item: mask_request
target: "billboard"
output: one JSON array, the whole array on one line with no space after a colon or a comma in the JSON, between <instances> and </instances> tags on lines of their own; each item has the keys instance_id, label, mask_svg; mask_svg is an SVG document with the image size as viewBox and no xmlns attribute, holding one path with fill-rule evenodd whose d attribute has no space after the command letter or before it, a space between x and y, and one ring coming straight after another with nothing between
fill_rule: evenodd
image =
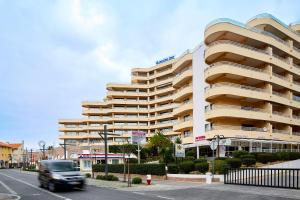
<instances>
[{"instance_id":1,"label":"billboard","mask_svg":"<svg viewBox=\"0 0 300 200\"><path fill-rule=\"evenodd\" d=\"M175 157L183 157L181 158L185 157L185 150L183 145L181 144L175 144Z\"/></svg>"},{"instance_id":2,"label":"billboard","mask_svg":"<svg viewBox=\"0 0 300 200\"><path fill-rule=\"evenodd\" d=\"M135 144L142 144L146 143L146 132L140 131L132 131L132 143Z\"/></svg>"}]
</instances>

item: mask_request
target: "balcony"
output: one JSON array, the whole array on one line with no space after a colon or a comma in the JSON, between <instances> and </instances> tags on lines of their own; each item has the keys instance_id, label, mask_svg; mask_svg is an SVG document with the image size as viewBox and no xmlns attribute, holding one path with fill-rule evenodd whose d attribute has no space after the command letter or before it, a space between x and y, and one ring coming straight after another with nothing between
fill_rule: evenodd
<instances>
[{"instance_id":1,"label":"balcony","mask_svg":"<svg viewBox=\"0 0 300 200\"><path fill-rule=\"evenodd\" d=\"M282 112L276 111L274 111L272 112L273 116L272 114L272 118L271 120L276 122L287 123L285 124L290 124L292 120L290 118L288 114Z\"/></svg>"},{"instance_id":2,"label":"balcony","mask_svg":"<svg viewBox=\"0 0 300 200\"><path fill-rule=\"evenodd\" d=\"M290 100L287 98L285 94L275 91L272 91L271 101L283 104L285 105L289 105L290 104Z\"/></svg>"},{"instance_id":3,"label":"balcony","mask_svg":"<svg viewBox=\"0 0 300 200\"><path fill-rule=\"evenodd\" d=\"M232 74L243 77L247 77L264 81L269 81L267 71L259 68L249 66L227 61L221 61L213 64L206 68L204 73L205 77L206 80L209 81L215 79L224 74Z\"/></svg>"},{"instance_id":4,"label":"balcony","mask_svg":"<svg viewBox=\"0 0 300 200\"><path fill-rule=\"evenodd\" d=\"M110 97L147 97L147 92L131 91L107 91L107 96Z\"/></svg>"},{"instance_id":5,"label":"balcony","mask_svg":"<svg viewBox=\"0 0 300 200\"><path fill-rule=\"evenodd\" d=\"M217 55L226 52L231 52L234 54L241 55L247 57L249 57L249 55L253 58L260 60L267 63L270 63L277 66L282 68L288 71L292 71L294 73L298 73L294 70L291 70L291 68L290 64L287 59L281 57L274 54L273 55L269 54L267 50L263 49L256 48L248 45L243 44L229 40L218 40L208 45L209 48L207 49L205 54L206 62L208 63L212 63L217 57Z\"/></svg>"},{"instance_id":6,"label":"balcony","mask_svg":"<svg viewBox=\"0 0 300 200\"><path fill-rule=\"evenodd\" d=\"M193 119L192 117L184 120L181 120L174 124L173 129L173 131L180 131L186 129L192 128L193 126Z\"/></svg>"},{"instance_id":7,"label":"balcony","mask_svg":"<svg viewBox=\"0 0 300 200\"><path fill-rule=\"evenodd\" d=\"M189 102L185 102L179 105L177 108L173 109L173 115L176 116L177 116L183 113L189 112L193 110L193 102L191 101L187 101Z\"/></svg>"},{"instance_id":8,"label":"balcony","mask_svg":"<svg viewBox=\"0 0 300 200\"><path fill-rule=\"evenodd\" d=\"M263 100L269 100L270 96L268 92L264 89L251 86L237 84L226 82L219 82L221 83L212 84L210 87L206 88L205 96L206 100L208 100L217 96L226 95L230 95L242 97L262 99Z\"/></svg>"},{"instance_id":9,"label":"balcony","mask_svg":"<svg viewBox=\"0 0 300 200\"><path fill-rule=\"evenodd\" d=\"M215 125L217 126L213 126L213 128L207 131L206 131L205 135L207 139L212 139L214 136L220 134L221 132L223 136L227 138L244 138L263 139L271 139L271 136L266 127L261 128L259 127L247 127L241 126L221 125Z\"/></svg>"},{"instance_id":10,"label":"balcony","mask_svg":"<svg viewBox=\"0 0 300 200\"><path fill-rule=\"evenodd\" d=\"M185 98L186 97L192 94L193 91L192 84L188 84L184 86L180 88L179 88L173 96L173 101L178 102Z\"/></svg>"},{"instance_id":11,"label":"balcony","mask_svg":"<svg viewBox=\"0 0 300 200\"><path fill-rule=\"evenodd\" d=\"M186 82L191 79L192 79L192 67L188 67L186 68L182 71L176 74L176 75L173 80L173 87L177 88L181 86L184 82Z\"/></svg>"},{"instance_id":12,"label":"balcony","mask_svg":"<svg viewBox=\"0 0 300 200\"><path fill-rule=\"evenodd\" d=\"M205 115L206 119L210 119L223 117L242 118L248 119L265 120L269 120L269 113L268 113L264 110L259 108L242 106L234 105L220 105L216 104L218 105L213 105L210 110L207 111Z\"/></svg>"}]
</instances>

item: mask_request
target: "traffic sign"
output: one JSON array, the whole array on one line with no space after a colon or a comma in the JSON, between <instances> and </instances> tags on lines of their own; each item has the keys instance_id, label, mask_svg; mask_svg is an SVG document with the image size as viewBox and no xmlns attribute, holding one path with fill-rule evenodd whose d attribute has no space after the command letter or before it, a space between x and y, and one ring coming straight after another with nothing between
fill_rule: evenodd
<instances>
[{"instance_id":1,"label":"traffic sign","mask_svg":"<svg viewBox=\"0 0 300 200\"><path fill-rule=\"evenodd\" d=\"M210 145L211 150L216 150L217 148L217 144L218 146L217 141L212 141L211 140Z\"/></svg>"}]
</instances>

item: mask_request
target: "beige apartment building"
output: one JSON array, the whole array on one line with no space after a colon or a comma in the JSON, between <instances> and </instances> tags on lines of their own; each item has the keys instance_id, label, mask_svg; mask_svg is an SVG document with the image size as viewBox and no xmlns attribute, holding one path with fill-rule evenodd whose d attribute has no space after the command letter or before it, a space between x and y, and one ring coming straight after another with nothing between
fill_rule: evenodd
<instances>
[{"instance_id":1,"label":"beige apartment building","mask_svg":"<svg viewBox=\"0 0 300 200\"><path fill-rule=\"evenodd\" d=\"M103 124L107 124L109 131L119 135L109 137L109 144L119 144L130 138L132 131L141 131L146 132L149 139L157 130L162 132L173 140L177 137L181 138L186 147L192 147L207 146L209 141L216 135L221 135L227 138L231 138L231 146L224 148L226 152L230 148L254 151L271 151L288 150L299 151L300 135L300 23L287 25L271 15L267 14L261 14L251 19L245 24L228 19L218 19L207 25L204 35L204 43L178 57L169 57L148 68L132 68L132 78L130 84L121 84L113 83L107 84L107 95L103 101L96 102L88 101L82 103L84 118L59 120L60 127L59 131L63 133L59 138L69 143L77 143L83 146L90 146L94 144L102 144L98 132L103 130Z\"/></svg>"},{"instance_id":2,"label":"beige apartment building","mask_svg":"<svg viewBox=\"0 0 300 200\"><path fill-rule=\"evenodd\" d=\"M156 62L155 66L147 68L133 68L131 74L131 83L127 84L112 83L106 84L107 95L103 101L86 101L82 102L83 111L82 115L86 117L79 119L63 119L59 120L60 127L59 131L64 133L59 137L69 143L78 143L82 146L97 146L103 144L98 133L103 131L103 125L107 123L108 131L117 135L109 137L108 144L120 144L124 142L130 141L132 131L141 131L146 133L147 139L159 131L174 140L179 136L184 144L190 144L194 142L193 129L193 112L194 102L198 102L199 106L204 104L204 93L203 86L201 86L202 96L202 104L200 100L195 101L193 94L193 79L198 76L192 76L199 73L198 77L202 79L198 85L202 84L203 80L203 73L194 71L200 69L200 65L196 58L198 56L197 51L202 48L203 53L203 45L192 51L187 51L177 58L172 56ZM204 105L200 113L204 116Z\"/></svg>"}]
</instances>

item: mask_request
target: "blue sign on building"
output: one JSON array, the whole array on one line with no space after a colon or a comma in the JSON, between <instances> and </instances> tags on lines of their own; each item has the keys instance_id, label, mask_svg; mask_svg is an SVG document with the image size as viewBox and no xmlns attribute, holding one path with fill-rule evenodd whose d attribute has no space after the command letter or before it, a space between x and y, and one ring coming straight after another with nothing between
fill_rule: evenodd
<instances>
[{"instance_id":1,"label":"blue sign on building","mask_svg":"<svg viewBox=\"0 0 300 200\"><path fill-rule=\"evenodd\" d=\"M173 59L175 58L175 56L171 56L166 58L165 58L161 60L156 61L156 64L160 64Z\"/></svg>"}]
</instances>

